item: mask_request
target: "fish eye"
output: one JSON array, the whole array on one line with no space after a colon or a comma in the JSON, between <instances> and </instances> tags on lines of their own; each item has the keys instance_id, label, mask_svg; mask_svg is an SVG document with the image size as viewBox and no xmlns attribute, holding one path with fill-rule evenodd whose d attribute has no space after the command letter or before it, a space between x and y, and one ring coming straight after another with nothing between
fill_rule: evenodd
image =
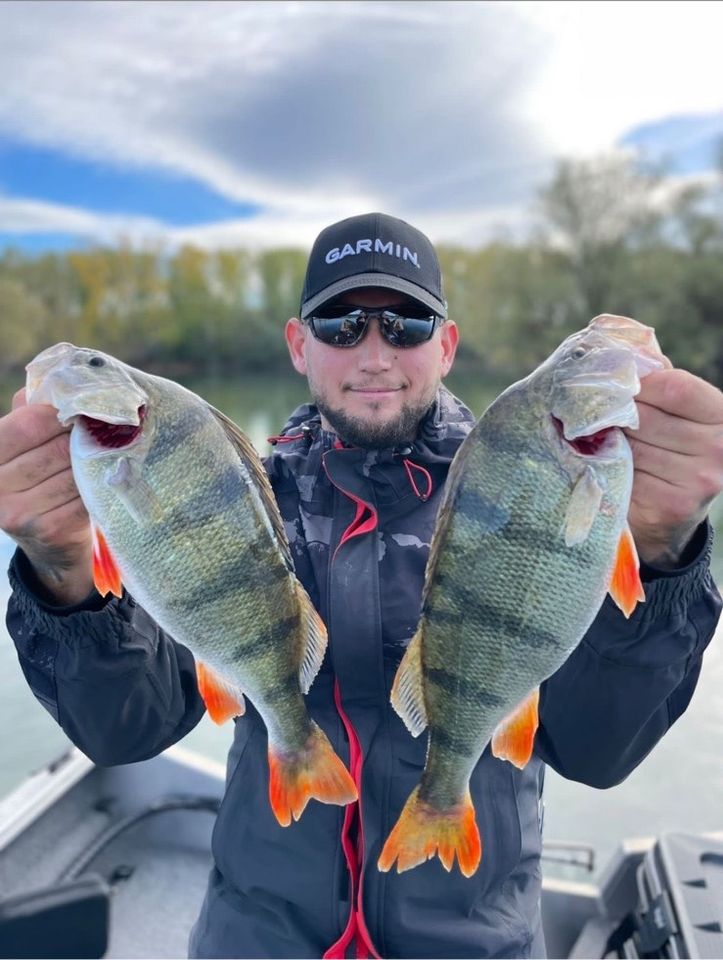
<instances>
[{"instance_id":1,"label":"fish eye","mask_svg":"<svg viewBox=\"0 0 723 960\"><path fill-rule=\"evenodd\" d=\"M580 346L573 350L571 355L575 359L579 359L586 355L587 351L584 347Z\"/></svg>"},{"instance_id":2,"label":"fish eye","mask_svg":"<svg viewBox=\"0 0 723 960\"><path fill-rule=\"evenodd\" d=\"M101 367L105 365L105 361L102 357L98 356L92 356L88 361L88 365L95 367Z\"/></svg>"}]
</instances>

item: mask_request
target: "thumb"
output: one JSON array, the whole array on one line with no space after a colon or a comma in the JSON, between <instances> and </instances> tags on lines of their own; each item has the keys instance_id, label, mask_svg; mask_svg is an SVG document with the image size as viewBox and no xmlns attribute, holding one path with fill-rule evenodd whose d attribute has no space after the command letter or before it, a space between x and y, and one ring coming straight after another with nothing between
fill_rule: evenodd
<instances>
[{"instance_id":1,"label":"thumb","mask_svg":"<svg viewBox=\"0 0 723 960\"><path fill-rule=\"evenodd\" d=\"M12 409L13 411L17 409L22 406L27 405L26 388L24 387L14 393L12 400Z\"/></svg>"}]
</instances>

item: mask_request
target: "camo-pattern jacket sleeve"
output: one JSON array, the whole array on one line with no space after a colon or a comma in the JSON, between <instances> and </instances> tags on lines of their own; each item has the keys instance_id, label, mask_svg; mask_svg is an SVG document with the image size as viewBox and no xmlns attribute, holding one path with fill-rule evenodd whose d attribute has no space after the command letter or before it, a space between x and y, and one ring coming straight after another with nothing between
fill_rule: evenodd
<instances>
[{"instance_id":1,"label":"camo-pattern jacket sleeve","mask_svg":"<svg viewBox=\"0 0 723 960\"><path fill-rule=\"evenodd\" d=\"M710 562L713 534L709 524L700 527L687 553L693 559L684 567L669 574L643 565L641 572L646 598L627 621L608 596L586 636L566 663L541 686L540 726L534 747L539 756L565 777L599 788L611 787L625 779L687 708L697 683L704 652L714 634L721 610L721 598L711 576Z\"/></svg>"},{"instance_id":2,"label":"camo-pattern jacket sleeve","mask_svg":"<svg viewBox=\"0 0 723 960\"><path fill-rule=\"evenodd\" d=\"M9 577L13 591L8 605L7 627L17 649L20 665L34 695L60 725L68 737L93 761L104 766L134 762L154 756L187 734L202 717L205 707L196 686L194 659L187 648L171 639L125 591L122 598L103 599L95 590L81 605L60 608L43 601L41 590L23 553L18 549L10 564Z\"/></svg>"}]
</instances>

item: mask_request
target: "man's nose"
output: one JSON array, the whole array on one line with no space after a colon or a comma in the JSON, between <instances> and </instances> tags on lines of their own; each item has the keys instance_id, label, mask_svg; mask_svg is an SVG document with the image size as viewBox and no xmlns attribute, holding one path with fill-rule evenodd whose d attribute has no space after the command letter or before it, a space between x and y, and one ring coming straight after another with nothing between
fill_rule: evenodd
<instances>
[{"instance_id":1,"label":"man's nose","mask_svg":"<svg viewBox=\"0 0 723 960\"><path fill-rule=\"evenodd\" d=\"M373 317L369 322L369 328L360 344L355 348L357 362L360 370L371 372L378 372L389 369L392 365L396 349L386 341L379 328L379 321Z\"/></svg>"}]
</instances>

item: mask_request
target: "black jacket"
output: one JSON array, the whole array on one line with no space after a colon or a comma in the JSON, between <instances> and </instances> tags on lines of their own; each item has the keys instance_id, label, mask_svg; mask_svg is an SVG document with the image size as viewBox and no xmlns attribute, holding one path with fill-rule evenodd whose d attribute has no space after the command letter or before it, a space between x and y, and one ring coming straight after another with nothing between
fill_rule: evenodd
<instances>
[{"instance_id":1,"label":"black jacket","mask_svg":"<svg viewBox=\"0 0 723 960\"><path fill-rule=\"evenodd\" d=\"M522 772L484 752L470 784L484 847L481 867L471 879L445 872L437 858L402 875L377 871L378 853L423 768L427 738L412 739L388 702L398 660L416 628L429 543L449 462L473 422L470 412L443 389L411 448L372 452L342 447L321 429L317 411L305 405L292 416L266 465L287 527L297 572L329 628L327 659L308 696L308 708L352 770L360 787L360 803L345 810L311 802L300 821L283 830L268 805L265 727L251 705L237 722L228 762L227 789L213 835L214 868L201 914L192 934L191 955L203 957L337 957L357 947L388 957L523 957L543 954L539 914L542 781L546 762L564 776L603 788L622 781L687 707L699 676L702 654L713 633L722 606L708 569L712 534L707 524L698 531L687 566L671 576L644 568L646 599L627 622L608 598L582 643L559 671L543 685L535 756ZM37 599L27 562L19 552L12 562L8 625L31 689L77 745L99 764L127 763L153 756L188 733L203 713L190 652L164 633L129 596L105 601L96 595L77 608L52 609Z\"/></svg>"}]
</instances>

